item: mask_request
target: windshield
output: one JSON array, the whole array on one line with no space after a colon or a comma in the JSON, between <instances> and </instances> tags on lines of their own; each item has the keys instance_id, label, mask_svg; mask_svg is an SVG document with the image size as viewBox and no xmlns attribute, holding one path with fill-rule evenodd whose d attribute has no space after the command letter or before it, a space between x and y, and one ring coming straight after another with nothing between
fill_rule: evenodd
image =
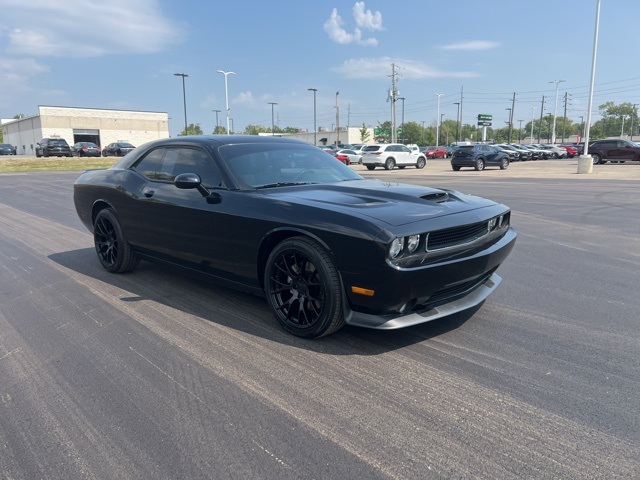
<instances>
[{"instance_id":1,"label":"windshield","mask_svg":"<svg viewBox=\"0 0 640 480\"><path fill-rule=\"evenodd\" d=\"M359 180L363 178L334 157L312 146L281 143L253 143L249 144L224 145L218 150L223 160L238 183L245 188L261 188L316 183L330 183L351 180Z\"/></svg>"}]
</instances>

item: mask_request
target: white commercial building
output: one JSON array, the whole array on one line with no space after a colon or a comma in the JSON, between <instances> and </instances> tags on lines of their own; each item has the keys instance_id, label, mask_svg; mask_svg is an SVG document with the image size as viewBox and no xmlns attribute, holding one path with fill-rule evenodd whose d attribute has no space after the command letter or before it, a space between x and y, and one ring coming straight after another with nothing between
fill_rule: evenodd
<instances>
[{"instance_id":1,"label":"white commercial building","mask_svg":"<svg viewBox=\"0 0 640 480\"><path fill-rule=\"evenodd\" d=\"M138 146L149 141L169 137L168 114L164 112L155 112L47 106L38 106L38 114L19 119L2 120L3 142L17 146L17 154L35 155L35 146L43 138L64 138L70 146L80 141L92 142L102 147L117 141L126 141Z\"/></svg>"}]
</instances>

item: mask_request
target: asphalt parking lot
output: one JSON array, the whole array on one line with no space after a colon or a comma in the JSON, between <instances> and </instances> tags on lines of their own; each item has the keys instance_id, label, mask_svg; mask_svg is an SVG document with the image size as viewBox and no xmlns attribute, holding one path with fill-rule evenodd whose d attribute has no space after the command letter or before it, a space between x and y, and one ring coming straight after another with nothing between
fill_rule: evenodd
<instances>
[{"instance_id":1,"label":"asphalt parking lot","mask_svg":"<svg viewBox=\"0 0 640 480\"><path fill-rule=\"evenodd\" d=\"M0 174L0 478L401 478L637 478L640 467L640 301L636 293L640 255L640 221L640 163L595 165L593 174L577 174L577 159L514 163L505 172L498 169L452 171L447 160L430 160L424 169L383 170L352 166L365 176L451 188L497 200L510 206L519 237L513 253L498 270L504 281L482 307L447 319L388 333L349 327L317 341L303 341L280 330L262 299L200 282L145 262L132 274L110 275L98 265L91 236L79 222L72 204L72 185L79 172Z\"/></svg>"}]
</instances>

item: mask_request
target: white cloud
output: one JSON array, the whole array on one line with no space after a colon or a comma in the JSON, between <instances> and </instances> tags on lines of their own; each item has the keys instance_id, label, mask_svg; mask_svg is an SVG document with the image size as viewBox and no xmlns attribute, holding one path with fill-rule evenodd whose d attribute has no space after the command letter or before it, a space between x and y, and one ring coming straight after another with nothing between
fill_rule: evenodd
<instances>
[{"instance_id":1,"label":"white cloud","mask_svg":"<svg viewBox=\"0 0 640 480\"><path fill-rule=\"evenodd\" d=\"M347 60L337 67L332 68L331 71L350 79L379 79L386 78L391 72L391 67L392 63L396 65L400 78L422 79L429 78L464 78L481 76L478 73L470 71L446 71L437 69L423 63L411 60L393 59L386 57L379 57L377 58L369 58L351 59Z\"/></svg>"},{"instance_id":2,"label":"white cloud","mask_svg":"<svg viewBox=\"0 0 640 480\"><path fill-rule=\"evenodd\" d=\"M130 54L151 53L161 51L168 45L181 42L184 29L163 15L157 0L111 0L107 2L99 0L2 0L2 21L5 27L3 32L9 39L8 53L19 55L67 57L96 57L111 54Z\"/></svg>"},{"instance_id":3,"label":"white cloud","mask_svg":"<svg viewBox=\"0 0 640 480\"><path fill-rule=\"evenodd\" d=\"M24 59L0 58L0 78L3 84L6 82L15 83L19 83L39 74L49 71L49 67L39 63L32 59Z\"/></svg>"},{"instance_id":4,"label":"white cloud","mask_svg":"<svg viewBox=\"0 0 640 480\"><path fill-rule=\"evenodd\" d=\"M365 10L365 6L364 2L356 2L353 8L353 14L356 24L352 33L348 32L343 26L345 22L339 14L336 8L333 9L330 18L325 22L323 27L330 39L339 44L348 44L355 43L364 46L376 46L378 43L377 39L373 37L364 39L362 37L362 30L377 31L382 30L382 15L378 10L374 14L369 10Z\"/></svg>"},{"instance_id":5,"label":"white cloud","mask_svg":"<svg viewBox=\"0 0 640 480\"><path fill-rule=\"evenodd\" d=\"M356 21L356 25L360 28L364 28L371 31L377 31L382 30L382 14L377 10L373 15L370 9L365 11L365 2L356 2L353 8L353 14Z\"/></svg>"},{"instance_id":6,"label":"white cloud","mask_svg":"<svg viewBox=\"0 0 640 480\"><path fill-rule=\"evenodd\" d=\"M474 41L470 41L449 44L438 47L443 50L471 50L475 51L480 50L487 50L496 48L500 46L499 42L489 41L483 41L478 40Z\"/></svg>"}]
</instances>

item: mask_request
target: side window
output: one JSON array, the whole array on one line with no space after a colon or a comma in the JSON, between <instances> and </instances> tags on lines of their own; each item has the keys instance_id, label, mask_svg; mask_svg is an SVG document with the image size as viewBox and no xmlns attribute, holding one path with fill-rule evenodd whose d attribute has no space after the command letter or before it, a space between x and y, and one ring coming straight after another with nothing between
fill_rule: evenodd
<instances>
[{"instance_id":1,"label":"side window","mask_svg":"<svg viewBox=\"0 0 640 480\"><path fill-rule=\"evenodd\" d=\"M162 161L165 151L162 147L151 151L134 167L136 171L153 181L170 181L170 179L162 175Z\"/></svg>"},{"instance_id":2,"label":"side window","mask_svg":"<svg viewBox=\"0 0 640 480\"><path fill-rule=\"evenodd\" d=\"M199 175L203 185L212 187L223 186L222 178L218 170L210 156L205 152L201 150L193 148L168 148L163 162L166 166L169 162L172 166L174 179L177 175L184 173L195 173Z\"/></svg>"}]
</instances>

